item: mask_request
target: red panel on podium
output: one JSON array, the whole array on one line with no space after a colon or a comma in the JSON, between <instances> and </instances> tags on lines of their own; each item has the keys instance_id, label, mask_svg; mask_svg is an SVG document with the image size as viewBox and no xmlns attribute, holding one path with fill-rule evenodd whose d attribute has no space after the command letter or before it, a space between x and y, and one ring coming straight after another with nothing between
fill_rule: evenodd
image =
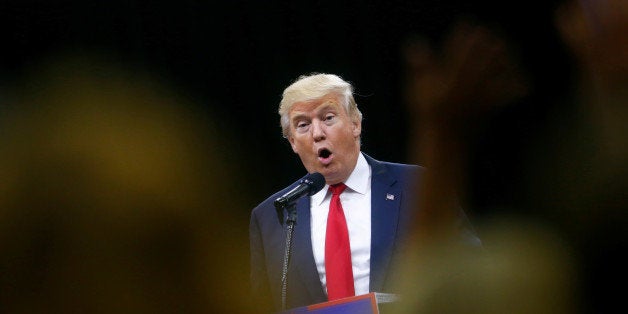
<instances>
[{"instance_id":1,"label":"red panel on podium","mask_svg":"<svg viewBox=\"0 0 628 314\"><path fill-rule=\"evenodd\" d=\"M372 293L346 298L336 300L292 309L281 312L281 314L296 314L305 313L328 314L350 314L354 313L365 314L379 314L376 296L374 292Z\"/></svg>"}]
</instances>

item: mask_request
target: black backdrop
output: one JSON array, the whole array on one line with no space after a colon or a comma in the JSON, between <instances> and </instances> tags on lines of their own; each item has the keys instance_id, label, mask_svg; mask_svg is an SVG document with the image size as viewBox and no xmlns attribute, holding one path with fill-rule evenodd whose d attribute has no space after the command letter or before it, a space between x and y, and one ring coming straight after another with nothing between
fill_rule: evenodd
<instances>
[{"instance_id":1,"label":"black backdrop","mask_svg":"<svg viewBox=\"0 0 628 314\"><path fill-rule=\"evenodd\" d=\"M400 47L409 34L421 34L437 41L458 16L465 14L506 33L520 50L522 57L536 84L533 94L524 102L505 108L492 119L473 156L469 210L478 213L500 207L521 205L526 199L519 178L525 170L520 160L538 137L542 136L551 107L550 99L568 76L551 24L551 6L547 4L508 2L494 5L484 1L326 1L131 1L30 1L4 0L0 8L0 33L4 47L0 51L2 84L6 85L34 64L58 53L98 51L124 64L146 70L172 83L180 91L207 105L235 138L246 157L241 170L251 173L251 208L240 209L244 221L254 204L305 174L299 160L281 136L276 110L282 89L300 74L312 72L333 72L354 83L358 94L357 101L364 114L363 133L363 149L375 158L399 162L406 162L405 134L407 124L401 95L403 68Z\"/></svg>"}]
</instances>

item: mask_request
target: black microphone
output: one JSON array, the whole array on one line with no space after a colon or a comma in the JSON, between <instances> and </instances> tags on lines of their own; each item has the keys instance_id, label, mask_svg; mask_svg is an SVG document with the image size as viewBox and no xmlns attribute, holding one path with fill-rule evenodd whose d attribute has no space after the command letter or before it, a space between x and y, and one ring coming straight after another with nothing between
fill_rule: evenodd
<instances>
[{"instance_id":1,"label":"black microphone","mask_svg":"<svg viewBox=\"0 0 628 314\"><path fill-rule=\"evenodd\" d=\"M277 210L279 220L282 225L283 223L283 209L290 205L300 198L306 195L310 196L320 191L325 185L325 179L323 175L317 172L306 175L303 179L300 180L299 185L275 200L274 204Z\"/></svg>"}]
</instances>

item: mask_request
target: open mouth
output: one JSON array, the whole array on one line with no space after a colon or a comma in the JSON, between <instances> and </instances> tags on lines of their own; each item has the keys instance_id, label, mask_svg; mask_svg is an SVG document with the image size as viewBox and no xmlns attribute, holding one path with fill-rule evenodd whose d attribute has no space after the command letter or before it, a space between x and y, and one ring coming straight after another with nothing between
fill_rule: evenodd
<instances>
[{"instance_id":1,"label":"open mouth","mask_svg":"<svg viewBox=\"0 0 628 314\"><path fill-rule=\"evenodd\" d=\"M327 149L321 149L318 153L318 157L325 159L330 157L332 152Z\"/></svg>"}]
</instances>

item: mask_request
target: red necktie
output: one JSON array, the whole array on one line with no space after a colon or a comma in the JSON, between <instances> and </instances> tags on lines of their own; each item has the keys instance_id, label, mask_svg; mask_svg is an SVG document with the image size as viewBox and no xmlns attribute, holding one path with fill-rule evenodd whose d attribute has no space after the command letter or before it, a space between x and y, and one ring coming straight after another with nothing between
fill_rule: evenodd
<instances>
[{"instance_id":1,"label":"red necktie","mask_svg":"<svg viewBox=\"0 0 628 314\"><path fill-rule=\"evenodd\" d=\"M325 249L325 261L326 279L328 298L329 301L355 295L350 246L348 231L345 217L340 200L340 194L344 191L347 186L342 183L329 186L329 188L332 192L332 196L327 223Z\"/></svg>"}]
</instances>

